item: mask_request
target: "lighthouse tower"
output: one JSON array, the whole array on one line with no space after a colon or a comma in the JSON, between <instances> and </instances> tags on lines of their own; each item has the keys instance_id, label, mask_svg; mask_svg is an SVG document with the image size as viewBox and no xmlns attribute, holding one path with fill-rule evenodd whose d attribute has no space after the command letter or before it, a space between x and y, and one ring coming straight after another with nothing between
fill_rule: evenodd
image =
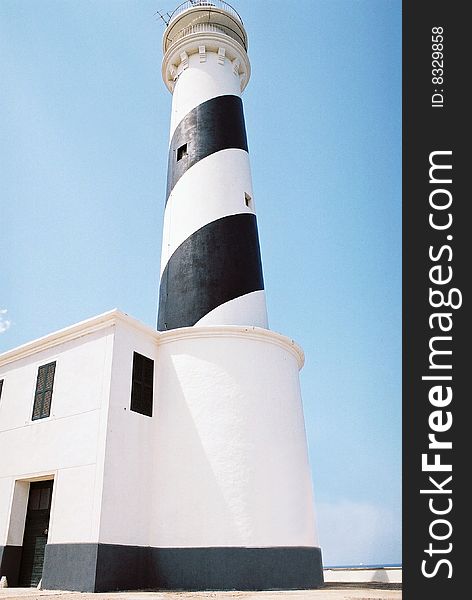
<instances>
[{"instance_id":1,"label":"lighthouse tower","mask_svg":"<svg viewBox=\"0 0 472 600\"><path fill-rule=\"evenodd\" d=\"M247 36L239 15L227 3L199 2L185 2L174 13L164 35L164 57L162 70L165 83L173 95L166 200L163 237L158 329L163 331L180 327L199 325L249 325L268 327L267 315L249 159L241 95L249 80L250 68L247 52Z\"/></svg>"},{"instance_id":2,"label":"lighthouse tower","mask_svg":"<svg viewBox=\"0 0 472 600\"><path fill-rule=\"evenodd\" d=\"M318 587L322 582L321 554L315 531L312 488L298 375L304 360L302 349L292 340L269 330L247 140L241 95L249 81L248 39L241 17L227 2L197 0L183 3L171 15L164 34L162 73L165 85L173 95L161 263L158 329L161 333L157 381L165 406L159 417L154 493L157 515L152 536L160 547L174 550L169 556L169 587L191 589L285 589Z\"/></svg>"}]
</instances>

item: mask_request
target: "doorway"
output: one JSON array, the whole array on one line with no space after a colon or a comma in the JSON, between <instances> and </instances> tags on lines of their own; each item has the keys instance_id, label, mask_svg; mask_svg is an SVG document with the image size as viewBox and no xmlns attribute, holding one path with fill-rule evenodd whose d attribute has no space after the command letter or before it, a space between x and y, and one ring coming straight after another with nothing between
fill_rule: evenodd
<instances>
[{"instance_id":1,"label":"doorway","mask_svg":"<svg viewBox=\"0 0 472 600\"><path fill-rule=\"evenodd\" d=\"M24 587L36 587L41 580L43 567L45 547L47 542L53 484L53 480L31 482L30 486L22 549L22 554L19 577L19 586Z\"/></svg>"}]
</instances>

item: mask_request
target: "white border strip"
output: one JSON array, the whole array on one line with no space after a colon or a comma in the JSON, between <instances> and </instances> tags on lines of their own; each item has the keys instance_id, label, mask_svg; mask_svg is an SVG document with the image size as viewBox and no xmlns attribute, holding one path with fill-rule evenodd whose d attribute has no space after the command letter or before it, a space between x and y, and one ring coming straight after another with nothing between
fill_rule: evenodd
<instances>
[{"instance_id":1,"label":"white border strip","mask_svg":"<svg viewBox=\"0 0 472 600\"><path fill-rule=\"evenodd\" d=\"M118 323L122 323L139 330L150 337L158 344L163 344L182 339L191 339L225 337L237 337L264 341L275 344L291 352L297 360L299 368L303 367L305 358L303 350L294 340L276 332L261 327L228 325L188 327L159 332L117 309L113 309L100 315L83 321L22 345L6 352L0 354L0 367L38 352L90 334L105 328L114 326Z\"/></svg>"}]
</instances>

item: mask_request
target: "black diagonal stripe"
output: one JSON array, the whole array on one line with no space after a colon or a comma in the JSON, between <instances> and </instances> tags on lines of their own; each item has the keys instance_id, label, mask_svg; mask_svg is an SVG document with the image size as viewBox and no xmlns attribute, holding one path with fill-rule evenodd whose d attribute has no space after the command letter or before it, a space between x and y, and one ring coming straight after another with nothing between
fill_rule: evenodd
<instances>
[{"instance_id":1,"label":"black diagonal stripe","mask_svg":"<svg viewBox=\"0 0 472 600\"><path fill-rule=\"evenodd\" d=\"M255 214L243 213L225 217L210 223L195 232L176 249L166 266L161 278L158 321L158 330L165 330L194 325L200 319L219 305L250 292L264 289L257 225Z\"/></svg>"},{"instance_id":2,"label":"black diagonal stripe","mask_svg":"<svg viewBox=\"0 0 472 600\"><path fill-rule=\"evenodd\" d=\"M233 148L248 150L242 102L240 97L230 95L226 95L213 98L199 105L187 114L178 126L173 135L169 151L166 200L168 198L173 188L185 171L202 159L214 153L224 149ZM182 150L183 156L179 157L178 152L186 143L186 152Z\"/></svg>"}]
</instances>

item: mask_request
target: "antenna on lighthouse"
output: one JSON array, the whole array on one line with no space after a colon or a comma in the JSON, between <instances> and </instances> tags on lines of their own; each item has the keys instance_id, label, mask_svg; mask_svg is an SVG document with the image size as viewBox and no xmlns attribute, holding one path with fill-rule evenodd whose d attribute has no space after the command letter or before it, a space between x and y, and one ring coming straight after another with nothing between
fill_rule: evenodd
<instances>
[{"instance_id":1,"label":"antenna on lighthouse","mask_svg":"<svg viewBox=\"0 0 472 600\"><path fill-rule=\"evenodd\" d=\"M158 10L154 13L154 17L156 15L160 16L159 17L164 23L167 26L169 23L171 15L172 14L168 12L164 13Z\"/></svg>"}]
</instances>

